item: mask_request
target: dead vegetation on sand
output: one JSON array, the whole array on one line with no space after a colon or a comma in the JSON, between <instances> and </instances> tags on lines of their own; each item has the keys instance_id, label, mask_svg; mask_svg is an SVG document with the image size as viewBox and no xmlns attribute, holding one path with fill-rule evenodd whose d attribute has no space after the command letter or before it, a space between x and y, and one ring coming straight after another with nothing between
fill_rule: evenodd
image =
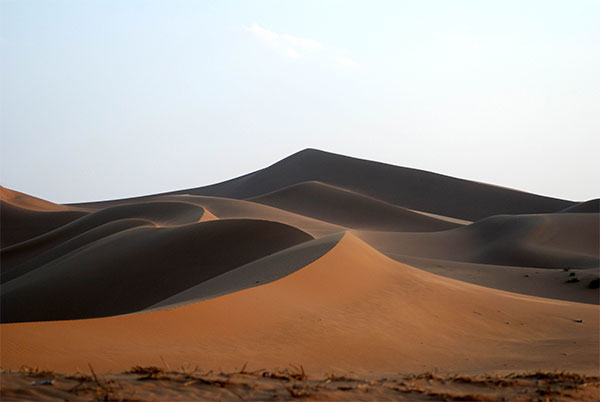
<instances>
[{"instance_id":1,"label":"dead vegetation on sand","mask_svg":"<svg viewBox=\"0 0 600 402\"><path fill-rule=\"evenodd\" d=\"M543 371L485 375L443 374L432 372L376 378L365 377L350 373L339 374L332 372L322 376L309 377L301 365L270 371L263 369L248 371L245 364L240 370L228 373L209 371L204 372L197 368L174 370L152 366L135 366L125 373L98 375L90 364L88 373L65 374L25 367L18 371L3 371L0 398L4 400L46 400L50 399L104 401L187 400L193 399L214 400L292 400L297 399L326 400L418 400L473 401L517 400L522 401L596 401L600 395L600 379L596 377L566 372L549 372Z\"/></svg>"}]
</instances>

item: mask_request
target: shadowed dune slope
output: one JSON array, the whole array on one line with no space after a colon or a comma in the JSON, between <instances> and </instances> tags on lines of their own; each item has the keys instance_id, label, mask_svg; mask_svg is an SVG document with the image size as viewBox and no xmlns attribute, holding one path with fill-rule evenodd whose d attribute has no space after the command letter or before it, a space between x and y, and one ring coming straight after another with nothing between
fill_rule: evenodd
<instances>
[{"instance_id":1,"label":"shadowed dune slope","mask_svg":"<svg viewBox=\"0 0 600 402\"><path fill-rule=\"evenodd\" d=\"M600 277L600 268L592 268L572 270L538 268L481 264L457 261L434 259L406 256L396 257L399 261L434 274L478 285L509 292L546 298L600 305L600 290L596 288L590 288L589 284L595 279ZM575 278L580 282L571 282Z\"/></svg>"},{"instance_id":2,"label":"shadowed dune slope","mask_svg":"<svg viewBox=\"0 0 600 402\"><path fill-rule=\"evenodd\" d=\"M254 220L216 220L170 227L137 227L125 230L101 239L7 282L2 285L1 306L1 322L40 321L96 317L130 313L141 310L220 274L275 252L312 239L309 235L295 228L278 223Z\"/></svg>"},{"instance_id":3,"label":"shadowed dune slope","mask_svg":"<svg viewBox=\"0 0 600 402\"><path fill-rule=\"evenodd\" d=\"M185 193L247 199L271 192L295 184L308 181L318 181L355 192L406 208L474 221L493 215L555 212L573 205L571 201L560 200L486 184L454 178L434 173L359 159L312 149L307 149L282 160L267 168L226 182L200 188L179 191Z\"/></svg>"},{"instance_id":4,"label":"shadowed dune slope","mask_svg":"<svg viewBox=\"0 0 600 402\"><path fill-rule=\"evenodd\" d=\"M143 203L121 205L103 209L85 216L58 228L52 231L26 241L1 250L0 255L3 273L50 249L75 237L108 223L124 219L141 219L147 221L148 225L157 226L166 226L181 225L199 221L204 213L204 209L196 205L182 202L147 202ZM35 220L33 220L27 224L35 225Z\"/></svg>"},{"instance_id":5,"label":"shadowed dune slope","mask_svg":"<svg viewBox=\"0 0 600 402\"><path fill-rule=\"evenodd\" d=\"M462 226L457 224L430 217L356 193L318 182L305 182L250 199L250 201L268 205L349 228L388 231L399 231L422 232L445 230Z\"/></svg>"},{"instance_id":6,"label":"shadowed dune slope","mask_svg":"<svg viewBox=\"0 0 600 402\"><path fill-rule=\"evenodd\" d=\"M232 199L219 197L186 195L162 195L144 198L120 200L112 202L96 204L96 207L134 205L152 202L182 202L195 205L203 208L215 217L221 219L244 218L275 221L287 224L298 228L314 236L322 236L346 230L344 227L321 221L316 219L262 204L244 200Z\"/></svg>"},{"instance_id":7,"label":"shadowed dune slope","mask_svg":"<svg viewBox=\"0 0 600 402\"><path fill-rule=\"evenodd\" d=\"M147 310L159 309L188 304L197 301L205 300L252 287L263 285L280 279L300 269L319 258L333 248L343 236L344 232L335 234L308 241L261 258L212 278L149 307Z\"/></svg>"},{"instance_id":8,"label":"shadowed dune slope","mask_svg":"<svg viewBox=\"0 0 600 402\"><path fill-rule=\"evenodd\" d=\"M66 210L47 211L27 209L4 201L0 201L0 248L4 249L7 247L20 243L44 234L71 222L86 215L87 212L76 210Z\"/></svg>"},{"instance_id":9,"label":"shadowed dune slope","mask_svg":"<svg viewBox=\"0 0 600 402\"><path fill-rule=\"evenodd\" d=\"M203 187L176 191L168 194L186 194L212 196L241 199L249 199L304 182L317 181L358 193L405 208L473 221L499 214L522 214L555 212L575 204L570 201L556 199L487 184L454 178L434 173L359 159L312 149L306 149L290 156L266 168L225 182ZM73 204L79 206L96 208L123 202L123 199L114 201Z\"/></svg>"},{"instance_id":10,"label":"shadowed dune slope","mask_svg":"<svg viewBox=\"0 0 600 402\"><path fill-rule=\"evenodd\" d=\"M578 203L575 205L558 212L565 213L600 213L600 199L595 199L584 202Z\"/></svg>"},{"instance_id":11,"label":"shadowed dune slope","mask_svg":"<svg viewBox=\"0 0 600 402\"><path fill-rule=\"evenodd\" d=\"M266 205L244 200L231 199L218 197L202 196L180 195L171 195L156 198L162 200L183 201L199 205L208 210L220 219L245 218L276 221L296 227L316 237L327 235L346 230L344 227L325 222L309 217Z\"/></svg>"},{"instance_id":12,"label":"shadowed dune slope","mask_svg":"<svg viewBox=\"0 0 600 402\"><path fill-rule=\"evenodd\" d=\"M600 244L598 220L598 214L554 214L498 216L485 219L468 226L442 232L426 233L402 233L355 231L358 236L387 255L402 261L402 256L416 256L436 259L498 265L550 268L591 268L600 266Z\"/></svg>"},{"instance_id":13,"label":"shadowed dune slope","mask_svg":"<svg viewBox=\"0 0 600 402\"><path fill-rule=\"evenodd\" d=\"M290 363L301 364L311 373L332 370L352 370L358 373L420 372L435 368L442 371L479 372L557 368L597 374L599 357L599 318L597 306L515 295L443 278L388 259L352 235L346 235L330 252L306 267L278 281L175 309L100 319L54 322L2 324L2 367L15 369L23 365L67 371L85 370L90 361L98 371L121 371L135 365L161 365L161 356L172 368L185 365L232 370L248 362L248 369L285 367Z\"/></svg>"},{"instance_id":14,"label":"shadowed dune slope","mask_svg":"<svg viewBox=\"0 0 600 402\"><path fill-rule=\"evenodd\" d=\"M134 227L145 226L154 226L150 221L139 219L122 219L106 223L68 239L45 250L40 252L33 251L29 257L21 263L6 269L0 275L0 283L4 283L27 273L43 265L58 259L87 245L95 242L111 235Z\"/></svg>"}]
</instances>

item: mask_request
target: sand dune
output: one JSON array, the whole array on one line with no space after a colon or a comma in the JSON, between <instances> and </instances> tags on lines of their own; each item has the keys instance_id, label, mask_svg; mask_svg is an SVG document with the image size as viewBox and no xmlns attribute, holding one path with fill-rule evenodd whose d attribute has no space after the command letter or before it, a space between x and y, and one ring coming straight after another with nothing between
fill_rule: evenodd
<instances>
[{"instance_id":1,"label":"sand dune","mask_svg":"<svg viewBox=\"0 0 600 402\"><path fill-rule=\"evenodd\" d=\"M323 221L349 228L372 230L423 232L444 230L458 227L461 225L430 217L353 192L318 182L303 182L277 191L249 199L251 201L272 206Z\"/></svg>"},{"instance_id":2,"label":"sand dune","mask_svg":"<svg viewBox=\"0 0 600 402\"><path fill-rule=\"evenodd\" d=\"M43 234L85 215L86 212L78 208L74 208L54 203L13 190L0 186L0 248L4 248L21 242Z\"/></svg>"},{"instance_id":3,"label":"sand dune","mask_svg":"<svg viewBox=\"0 0 600 402\"><path fill-rule=\"evenodd\" d=\"M1 283L6 282L62 257L83 247L114 234L134 227L145 226L153 226L152 222L142 219L122 219L106 223L67 239L63 242L56 244L52 247L42 251L34 249L22 255L22 259L18 260L15 264L10 265L7 257L7 264L3 266L4 270L1 275Z\"/></svg>"},{"instance_id":4,"label":"sand dune","mask_svg":"<svg viewBox=\"0 0 600 402\"><path fill-rule=\"evenodd\" d=\"M565 213L600 213L600 199L595 199L584 202L578 203L575 205L564 209L558 212Z\"/></svg>"},{"instance_id":5,"label":"sand dune","mask_svg":"<svg viewBox=\"0 0 600 402\"><path fill-rule=\"evenodd\" d=\"M365 375L432 370L475 373L559 369L598 374L600 290L591 286L600 274L600 217L597 199L577 204L485 184L307 149L262 170L223 183L174 193L75 205L58 205L1 187L1 223L0 362L3 369L15 369L25 365L64 371L85 370L89 361L98 371L122 371L134 365L162 365L161 357L174 367L188 365L211 369L233 370L248 362L250 368L285 368L289 363L302 364L309 372L352 371Z\"/></svg>"},{"instance_id":6,"label":"sand dune","mask_svg":"<svg viewBox=\"0 0 600 402\"><path fill-rule=\"evenodd\" d=\"M9 270L32 257L48 250L66 241L107 223L123 219L143 219L153 226L162 226L179 225L199 221L205 212L202 208L191 204L179 202L163 202L159 203L144 203L124 205L106 208L80 218L51 231L11 247L3 248L0 252L2 260L2 272Z\"/></svg>"},{"instance_id":7,"label":"sand dune","mask_svg":"<svg viewBox=\"0 0 600 402\"><path fill-rule=\"evenodd\" d=\"M469 262L485 264L548 268L591 268L600 266L600 246L598 214L557 214L498 216L486 219L465 227L442 232L426 233L400 233L357 231L358 236L386 254L400 260L405 256L416 256L444 260Z\"/></svg>"},{"instance_id":8,"label":"sand dune","mask_svg":"<svg viewBox=\"0 0 600 402\"><path fill-rule=\"evenodd\" d=\"M218 197L191 196L189 195L183 196L178 195L174 196L162 196L155 199L178 201L183 200L203 207L221 219L234 219L243 218L267 220L284 223L298 228L316 237L328 235L345 230L344 227L322 221L306 216L283 210L269 206L243 200L230 199Z\"/></svg>"},{"instance_id":9,"label":"sand dune","mask_svg":"<svg viewBox=\"0 0 600 402\"><path fill-rule=\"evenodd\" d=\"M36 211L53 212L60 211L65 211L69 210L69 207L42 199L20 192L0 186L0 200L4 204L9 204L21 208Z\"/></svg>"},{"instance_id":10,"label":"sand dune","mask_svg":"<svg viewBox=\"0 0 600 402\"><path fill-rule=\"evenodd\" d=\"M77 210L41 211L22 208L0 200L0 217L1 221L0 230L0 248L4 248L33 238L44 234L86 215L86 212Z\"/></svg>"},{"instance_id":11,"label":"sand dune","mask_svg":"<svg viewBox=\"0 0 600 402\"><path fill-rule=\"evenodd\" d=\"M135 227L109 236L9 281L3 284L1 299L2 322L39 321L95 317L129 313L141 310L206 280L266 255L311 239L309 235L297 229L278 223L254 220L217 220L206 222L162 228L148 227Z\"/></svg>"},{"instance_id":12,"label":"sand dune","mask_svg":"<svg viewBox=\"0 0 600 402\"><path fill-rule=\"evenodd\" d=\"M2 361L5 368L17 368L23 364L69 371L84 369L92 361L98 371L123 370L135 364L159 364L162 355L173 368L187 364L232 369L248 362L250 368L286 366L290 362L303 364L309 372L351 368L357 372L418 372L435 367L443 371L477 372L495 370L554 368L596 373L598 368L598 310L596 306L515 295L468 284L433 275L390 260L351 235L346 235L330 252L308 266L278 281L188 306L162 311L100 319L2 325Z\"/></svg>"},{"instance_id":13,"label":"sand dune","mask_svg":"<svg viewBox=\"0 0 600 402\"><path fill-rule=\"evenodd\" d=\"M255 203L250 201L208 196L180 195L158 195L154 196L110 201L101 203L87 204L88 208L99 211L111 207L156 202L182 202L199 206L205 210L203 217L211 216L220 219L244 218L276 221L296 227L314 236L323 236L345 230L346 228L305 216L266 205ZM206 215L207 210L211 215Z\"/></svg>"},{"instance_id":14,"label":"sand dune","mask_svg":"<svg viewBox=\"0 0 600 402\"><path fill-rule=\"evenodd\" d=\"M348 157L312 149L307 149L282 160L267 168L242 177L214 185L195 189L183 190L179 193L217 196L248 199L302 182L317 181L352 191L403 207L468 220L478 220L492 215L554 212L573 205L570 201L559 200L486 184L454 178L420 170L400 167Z\"/></svg>"},{"instance_id":15,"label":"sand dune","mask_svg":"<svg viewBox=\"0 0 600 402\"><path fill-rule=\"evenodd\" d=\"M204 187L176 191L169 194L188 194L240 199L249 199L304 182L317 181L361 194L402 207L472 221L499 214L523 214L555 212L574 205L571 201L560 200L482 183L454 178L434 173L359 159L312 149L307 149L290 156L264 169L220 183ZM75 206L96 208L111 205L116 201L75 204Z\"/></svg>"},{"instance_id":16,"label":"sand dune","mask_svg":"<svg viewBox=\"0 0 600 402\"><path fill-rule=\"evenodd\" d=\"M590 283L595 279L600 277L600 268L576 269L552 269L483 264L402 255L396 256L397 260L426 271L446 277L490 288L526 295L600 305L600 296L598 289L590 288ZM572 282L575 277L578 282Z\"/></svg>"},{"instance_id":17,"label":"sand dune","mask_svg":"<svg viewBox=\"0 0 600 402\"><path fill-rule=\"evenodd\" d=\"M343 232L305 242L266 256L202 282L195 286L185 290L147 308L147 311L188 304L212 298L245 289L266 284L282 278L304 267L319 258L333 248L342 238Z\"/></svg>"}]
</instances>

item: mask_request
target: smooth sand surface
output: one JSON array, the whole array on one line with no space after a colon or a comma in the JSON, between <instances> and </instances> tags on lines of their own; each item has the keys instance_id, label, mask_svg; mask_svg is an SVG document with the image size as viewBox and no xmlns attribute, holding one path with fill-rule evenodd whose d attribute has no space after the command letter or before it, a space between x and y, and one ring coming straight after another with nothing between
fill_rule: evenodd
<instances>
[{"instance_id":1,"label":"smooth sand surface","mask_svg":"<svg viewBox=\"0 0 600 402\"><path fill-rule=\"evenodd\" d=\"M555 212L577 204L573 202L546 197L488 184L454 178L430 172L359 159L313 149L306 149L290 156L268 167L252 173L214 185L177 191L169 194L188 194L240 199L249 199L304 182L317 181L406 208L451 217L472 221L499 214L526 214ZM105 207L125 200L74 204L79 207L94 208ZM135 201L152 196L129 199Z\"/></svg>"},{"instance_id":2,"label":"smooth sand surface","mask_svg":"<svg viewBox=\"0 0 600 402\"><path fill-rule=\"evenodd\" d=\"M268 220L284 223L298 228L316 237L324 236L346 230L345 227L326 222L291 212L269 206L247 201L217 197L191 196L163 196L158 199L165 200L183 200L201 206L221 219L233 219L242 218Z\"/></svg>"},{"instance_id":3,"label":"smooth sand surface","mask_svg":"<svg viewBox=\"0 0 600 402\"><path fill-rule=\"evenodd\" d=\"M2 223L0 227L0 247L3 249L9 246L17 244L44 234L86 215L87 213L83 211L72 210L58 211L39 211L22 208L9 203L0 202L0 219Z\"/></svg>"},{"instance_id":4,"label":"smooth sand surface","mask_svg":"<svg viewBox=\"0 0 600 402\"><path fill-rule=\"evenodd\" d=\"M184 193L246 199L275 191L302 182L317 181L352 191L403 207L472 221L499 214L549 213L572 206L573 202L545 197L497 186L454 178L434 173L384 164L345 156L313 149L306 149L290 156L266 168L239 178L210 186L180 191Z\"/></svg>"},{"instance_id":5,"label":"smooth sand surface","mask_svg":"<svg viewBox=\"0 0 600 402\"><path fill-rule=\"evenodd\" d=\"M600 266L600 243L598 214L581 213L577 214L550 214L509 216L505 215L488 218L468 226L446 231L427 233L410 233L375 231L354 231L358 236L387 255L399 258L403 255L495 265L502 265L547 268L592 268Z\"/></svg>"},{"instance_id":6,"label":"smooth sand surface","mask_svg":"<svg viewBox=\"0 0 600 402\"><path fill-rule=\"evenodd\" d=\"M424 232L445 230L463 226L458 224L428 216L356 193L319 182L303 182L277 191L249 199L251 201L271 206L348 228L371 230L414 232Z\"/></svg>"},{"instance_id":7,"label":"smooth sand surface","mask_svg":"<svg viewBox=\"0 0 600 402\"><path fill-rule=\"evenodd\" d=\"M62 206L2 188L0 201L2 246L0 251L1 289L1 368L38 367L63 371L86 370L89 362L99 371L123 371L134 365L186 365L216 370L236 370L248 362L250 368L283 369L293 362L319 374L329 370L373 374L421 372L434 369L475 373L557 369L599 374L599 289L593 285L600 268L600 214L596 212L597 200L575 203L430 173L307 149L257 172L216 185L174 193L95 203Z\"/></svg>"},{"instance_id":8,"label":"smooth sand surface","mask_svg":"<svg viewBox=\"0 0 600 402\"><path fill-rule=\"evenodd\" d=\"M478 372L496 370L558 369L597 373L599 317L597 306L517 295L472 285L431 274L391 260L348 233L330 252L306 267L278 281L176 309L99 319L2 325L2 365L6 368L17 368L24 364L63 371L86 370L88 361L99 371L120 371L137 364L161 364L161 356L173 367L190 364L208 368L235 369L248 362L250 368L285 366L289 363L301 364L310 372L352 369L357 372L419 372L435 368L444 371Z\"/></svg>"},{"instance_id":9,"label":"smooth sand surface","mask_svg":"<svg viewBox=\"0 0 600 402\"><path fill-rule=\"evenodd\" d=\"M2 273L18 265L37 255L107 223L125 219L143 219L151 226L169 226L180 225L199 221L204 213L204 209L192 204L178 202L152 202L117 206L106 208L84 216L60 227L31 239L1 250L2 266Z\"/></svg>"},{"instance_id":10,"label":"smooth sand surface","mask_svg":"<svg viewBox=\"0 0 600 402\"><path fill-rule=\"evenodd\" d=\"M322 256L334 247L342 237L344 233L339 233L305 242L268 255L236 268L227 271L222 274L202 282L197 285L163 300L145 309L149 311L183 305L216 297L251 287L260 286L280 279L304 267Z\"/></svg>"},{"instance_id":11,"label":"smooth sand surface","mask_svg":"<svg viewBox=\"0 0 600 402\"><path fill-rule=\"evenodd\" d=\"M600 199L595 199L584 202L578 203L575 205L564 209L558 212L567 213L600 213Z\"/></svg>"},{"instance_id":12,"label":"smooth sand surface","mask_svg":"<svg viewBox=\"0 0 600 402\"><path fill-rule=\"evenodd\" d=\"M438 275L487 287L520 294L592 304L600 304L600 295L598 290L588 287L593 280L600 277L600 268L576 269L552 269L529 267L522 267L482 264L399 255L391 256L392 258L418 268ZM573 282L573 278L577 278L577 282Z\"/></svg>"},{"instance_id":13,"label":"smooth sand surface","mask_svg":"<svg viewBox=\"0 0 600 402\"><path fill-rule=\"evenodd\" d=\"M48 232L85 215L87 213L80 208L73 207L57 204L10 189L0 186L0 248L4 248L27 240Z\"/></svg>"},{"instance_id":14,"label":"smooth sand surface","mask_svg":"<svg viewBox=\"0 0 600 402\"><path fill-rule=\"evenodd\" d=\"M69 207L64 205L58 204L39 198L14 190L1 186L0 187L0 201L21 208L36 211L53 212L60 211L65 211L69 210Z\"/></svg>"},{"instance_id":15,"label":"smooth sand surface","mask_svg":"<svg viewBox=\"0 0 600 402\"><path fill-rule=\"evenodd\" d=\"M310 235L290 226L278 223L256 220L216 220L169 227L134 227L103 238L90 245L37 268L2 284L1 304L1 322L40 321L106 316L135 312L146 308L206 280L269 254L312 239Z\"/></svg>"}]
</instances>

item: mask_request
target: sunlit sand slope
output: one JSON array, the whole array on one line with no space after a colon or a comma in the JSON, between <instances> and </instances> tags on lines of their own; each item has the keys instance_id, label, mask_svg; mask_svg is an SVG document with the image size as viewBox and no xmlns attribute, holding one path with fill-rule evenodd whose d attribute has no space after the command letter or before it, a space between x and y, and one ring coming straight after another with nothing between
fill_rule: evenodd
<instances>
[{"instance_id":1,"label":"sunlit sand slope","mask_svg":"<svg viewBox=\"0 0 600 402\"><path fill-rule=\"evenodd\" d=\"M248 362L249 368L285 366L289 363L302 364L309 371L322 371L331 369L354 370L358 372L419 372L430 369L476 372L495 370L561 369L597 373L599 354L599 314L596 306L517 295L472 285L431 274L391 260L349 233L329 252L308 266L277 281L175 309L108 318L73 321L10 324L2 324L2 363L4 368L17 368L24 364L67 371L86 369L88 362L92 362L97 370L122 370L137 364L161 364L161 355L173 368L188 364L209 368L234 369Z\"/></svg>"}]
</instances>

